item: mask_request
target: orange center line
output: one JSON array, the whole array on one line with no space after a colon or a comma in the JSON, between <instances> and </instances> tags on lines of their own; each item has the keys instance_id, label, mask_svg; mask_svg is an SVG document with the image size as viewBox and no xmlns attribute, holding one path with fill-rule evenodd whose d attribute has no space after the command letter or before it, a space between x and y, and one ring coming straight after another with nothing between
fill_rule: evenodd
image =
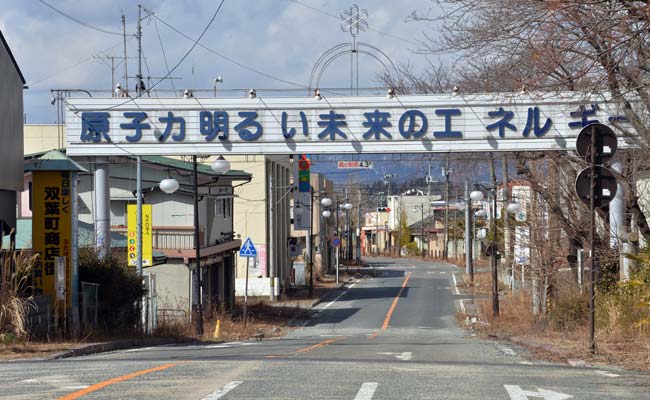
<instances>
[{"instance_id":1,"label":"orange center line","mask_svg":"<svg viewBox=\"0 0 650 400\"><path fill-rule=\"evenodd\" d=\"M403 292L408 282L412 272L408 272L399 291L393 300L393 301L380 328L367 338L372 339L378 336L380 331L385 330L388 328L392 315Z\"/></svg>"},{"instance_id":2,"label":"orange center line","mask_svg":"<svg viewBox=\"0 0 650 400\"><path fill-rule=\"evenodd\" d=\"M83 396L101 389L110 385L134 378L143 375L171 368L178 364L166 364L160 366L144 370L137 371L130 374L125 375L97 383L88 387L69 394L62 397L58 398L58 400L73 400Z\"/></svg>"},{"instance_id":3,"label":"orange center line","mask_svg":"<svg viewBox=\"0 0 650 400\"><path fill-rule=\"evenodd\" d=\"M342 336L340 337L332 338L308 347L303 348L292 352L286 355L287 356L295 355L309 352L316 349L321 348L334 343L341 340L346 338ZM268 355L264 357L269 359L285 357L282 355Z\"/></svg>"}]
</instances>

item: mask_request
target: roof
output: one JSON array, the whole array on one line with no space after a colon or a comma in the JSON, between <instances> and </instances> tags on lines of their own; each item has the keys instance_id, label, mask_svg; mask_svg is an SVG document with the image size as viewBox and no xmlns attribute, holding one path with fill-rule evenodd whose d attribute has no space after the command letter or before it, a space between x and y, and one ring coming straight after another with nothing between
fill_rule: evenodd
<instances>
[{"instance_id":1,"label":"roof","mask_svg":"<svg viewBox=\"0 0 650 400\"><path fill-rule=\"evenodd\" d=\"M0 40L6 49L9 56L24 86L25 83L26 85L26 81L12 53L10 48L3 35L1 29L0 31Z\"/></svg>"},{"instance_id":2,"label":"roof","mask_svg":"<svg viewBox=\"0 0 650 400\"><path fill-rule=\"evenodd\" d=\"M24 166L24 171L66 171L87 172L87 170L73 160L65 156L64 154L57 150L52 150L42 155L35 159L32 157L30 161Z\"/></svg>"},{"instance_id":3,"label":"roof","mask_svg":"<svg viewBox=\"0 0 650 400\"><path fill-rule=\"evenodd\" d=\"M159 156L142 156L143 162L186 171L193 171L193 163L174 158ZM210 166L198 162L197 167L197 173L210 176L226 176L235 179L239 178L249 180L252 176L252 174L239 170L230 170L225 174L218 174L213 171Z\"/></svg>"}]
</instances>

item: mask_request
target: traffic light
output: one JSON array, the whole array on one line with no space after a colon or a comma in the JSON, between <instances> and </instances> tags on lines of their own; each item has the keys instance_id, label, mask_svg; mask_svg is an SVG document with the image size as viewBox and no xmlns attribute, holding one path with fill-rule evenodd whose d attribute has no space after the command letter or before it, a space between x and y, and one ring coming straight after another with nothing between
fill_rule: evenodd
<instances>
[{"instance_id":1,"label":"traffic light","mask_svg":"<svg viewBox=\"0 0 650 400\"><path fill-rule=\"evenodd\" d=\"M388 207L378 207L377 210L377 212L384 212L386 213L391 211L392 210Z\"/></svg>"}]
</instances>

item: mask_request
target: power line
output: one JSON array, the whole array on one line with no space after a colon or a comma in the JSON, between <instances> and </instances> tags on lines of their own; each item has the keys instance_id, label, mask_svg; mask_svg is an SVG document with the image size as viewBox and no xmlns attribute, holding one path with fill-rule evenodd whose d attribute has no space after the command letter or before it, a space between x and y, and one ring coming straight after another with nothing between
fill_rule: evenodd
<instances>
[{"instance_id":1,"label":"power line","mask_svg":"<svg viewBox=\"0 0 650 400\"><path fill-rule=\"evenodd\" d=\"M273 80L294 86L301 88L307 89L306 85L297 83L280 78L274 76L260 70L256 69L234 59L224 55L203 44L199 43L199 46L211 53L221 58L245 69L252 72ZM159 21L173 31L187 39L193 41L191 37L160 18L154 14L152 17Z\"/></svg>"},{"instance_id":2,"label":"power line","mask_svg":"<svg viewBox=\"0 0 650 400\"><path fill-rule=\"evenodd\" d=\"M122 32L110 31L106 30L90 25L83 21L55 7L43 0L38 0L43 4L55 12L81 25L85 27L102 33L119 36L123 36Z\"/></svg>"},{"instance_id":3,"label":"power line","mask_svg":"<svg viewBox=\"0 0 650 400\"><path fill-rule=\"evenodd\" d=\"M156 19L153 19L155 28L162 53L166 69L168 74L171 74L168 63L165 50L160 34L158 26L157 21ZM176 89L174 84L173 79L169 79L173 90L175 91ZM152 15L154 14L149 14Z\"/></svg>"},{"instance_id":4,"label":"power line","mask_svg":"<svg viewBox=\"0 0 650 400\"><path fill-rule=\"evenodd\" d=\"M301 2L294 0L286 0L295 4L321 14L335 19L340 21L340 17L336 15ZM370 27L367 30L371 31L384 36L390 37L394 39L402 41L413 45L420 46L420 44L411 40L382 31L374 29Z\"/></svg>"}]
</instances>

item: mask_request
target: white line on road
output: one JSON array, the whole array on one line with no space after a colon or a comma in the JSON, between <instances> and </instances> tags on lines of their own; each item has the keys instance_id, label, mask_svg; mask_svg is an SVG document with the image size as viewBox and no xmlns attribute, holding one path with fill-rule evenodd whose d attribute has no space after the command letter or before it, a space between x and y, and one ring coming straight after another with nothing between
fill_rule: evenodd
<instances>
[{"instance_id":1,"label":"white line on road","mask_svg":"<svg viewBox=\"0 0 650 400\"><path fill-rule=\"evenodd\" d=\"M357 284L361 281L356 281L356 282L349 286L349 288L340 294L333 300L328 303L323 307L319 310L316 312L319 312L325 310L331 306L331 305L337 301L345 294Z\"/></svg>"},{"instance_id":2,"label":"white line on road","mask_svg":"<svg viewBox=\"0 0 650 400\"><path fill-rule=\"evenodd\" d=\"M378 384L377 382L366 382L364 383L363 383L360 389L354 399L355 400L371 400L377 388Z\"/></svg>"},{"instance_id":3,"label":"white line on road","mask_svg":"<svg viewBox=\"0 0 650 400\"><path fill-rule=\"evenodd\" d=\"M517 353L513 350L510 348L503 346L501 346L500 349L503 353L509 356L517 356Z\"/></svg>"},{"instance_id":4,"label":"white line on road","mask_svg":"<svg viewBox=\"0 0 650 400\"><path fill-rule=\"evenodd\" d=\"M452 277L454 289L454 293L457 295L461 295L460 294L457 284L456 274L454 273L451 274ZM462 313L466 313L466 309L464 304L464 300L462 299L457 300L459 301L460 308Z\"/></svg>"},{"instance_id":5,"label":"white line on road","mask_svg":"<svg viewBox=\"0 0 650 400\"><path fill-rule=\"evenodd\" d=\"M620 375L618 374L613 373L605 371L596 371L596 373L597 373L604 376L609 377L620 377Z\"/></svg>"},{"instance_id":6,"label":"white line on road","mask_svg":"<svg viewBox=\"0 0 650 400\"><path fill-rule=\"evenodd\" d=\"M233 381L228 383L221 388L217 390L211 394L203 398L203 400L216 400L222 397L232 390L234 389L238 386L244 382L242 381Z\"/></svg>"}]
</instances>

